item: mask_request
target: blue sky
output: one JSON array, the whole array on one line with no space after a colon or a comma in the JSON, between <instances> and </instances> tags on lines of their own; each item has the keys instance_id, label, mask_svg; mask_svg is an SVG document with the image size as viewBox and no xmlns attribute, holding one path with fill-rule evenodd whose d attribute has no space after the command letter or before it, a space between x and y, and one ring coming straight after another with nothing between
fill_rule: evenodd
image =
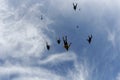
<instances>
[{"instance_id":1,"label":"blue sky","mask_svg":"<svg viewBox=\"0 0 120 80\"><path fill-rule=\"evenodd\" d=\"M34 80L102 80L120 80L120 54L119 56L120 50L120 35L119 37L120 31L120 1L116 0L99 0L101 1L95 0L66 0L68 1L62 0L23 0L0 0L0 80L27 80L25 79ZM63 47L63 41L59 46L56 42L56 36L61 38L66 35L68 36L68 41L73 43L72 44L68 52ZM93 40L90 46L86 40L89 34L93 34ZM76 11L74 11L72 6L73 2L79 3ZM48 52L45 46L46 40L51 46L50 52L49 50ZM43 15L43 20L40 19L41 15ZM75 26L79 25L78 30Z\"/></svg>"}]
</instances>

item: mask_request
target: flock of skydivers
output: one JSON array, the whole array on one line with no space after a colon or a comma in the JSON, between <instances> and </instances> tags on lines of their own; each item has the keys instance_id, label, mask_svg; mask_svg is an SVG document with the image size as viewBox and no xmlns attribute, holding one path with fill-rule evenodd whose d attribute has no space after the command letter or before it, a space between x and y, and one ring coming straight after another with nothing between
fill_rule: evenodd
<instances>
[{"instance_id":1,"label":"flock of skydivers","mask_svg":"<svg viewBox=\"0 0 120 80\"><path fill-rule=\"evenodd\" d=\"M64 36L62 39L64 44L64 48L68 51L72 43L68 43L67 36ZM92 39L92 34L88 36L87 40L89 44L91 43ZM77 7L77 3L73 3L73 8L76 12ZM46 42L46 46L47 50L50 50L50 44L49 46L48 42ZM59 37L57 40L58 45L59 44L61 43L61 39ZM41 14L41 20L43 20L43 16ZM76 27L79 28L79 26ZM80 10L80 9L79 8L79 10Z\"/></svg>"}]
</instances>

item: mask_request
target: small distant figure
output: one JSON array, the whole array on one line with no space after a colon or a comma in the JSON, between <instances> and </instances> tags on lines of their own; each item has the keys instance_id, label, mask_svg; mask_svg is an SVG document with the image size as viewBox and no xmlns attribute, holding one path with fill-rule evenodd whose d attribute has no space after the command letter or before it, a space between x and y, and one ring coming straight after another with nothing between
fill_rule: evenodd
<instances>
[{"instance_id":1,"label":"small distant figure","mask_svg":"<svg viewBox=\"0 0 120 80\"><path fill-rule=\"evenodd\" d=\"M70 49L71 43L68 44L67 37L67 36L65 36L64 38L63 36L64 47L68 52L69 47Z\"/></svg>"},{"instance_id":2,"label":"small distant figure","mask_svg":"<svg viewBox=\"0 0 120 80\"><path fill-rule=\"evenodd\" d=\"M77 7L77 2L76 5L74 2L73 4L73 8L76 12Z\"/></svg>"},{"instance_id":3,"label":"small distant figure","mask_svg":"<svg viewBox=\"0 0 120 80\"><path fill-rule=\"evenodd\" d=\"M81 10L79 7L79 12Z\"/></svg>"},{"instance_id":4,"label":"small distant figure","mask_svg":"<svg viewBox=\"0 0 120 80\"><path fill-rule=\"evenodd\" d=\"M46 42L46 46L47 50L50 50L50 44L49 46L48 42Z\"/></svg>"},{"instance_id":5,"label":"small distant figure","mask_svg":"<svg viewBox=\"0 0 120 80\"><path fill-rule=\"evenodd\" d=\"M41 14L41 20L43 20L43 16Z\"/></svg>"},{"instance_id":6,"label":"small distant figure","mask_svg":"<svg viewBox=\"0 0 120 80\"><path fill-rule=\"evenodd\" d=\"M89 38L87 40L89 44L91 43L92 39L92 35L87 37Z\"/></svg>"},{"instance_id":7,"label":"small distant figure","mask_svg":"<svg viewBox=\"0 0 120 80\"><path fill-rule=\"evenodd\" d=\"M79 28L78 24L76 27L77 28Z\"/></svg>"},{"instance_id":8,"label":"small distant figure","mask_svg":"<svg viewBox=\"0 0 120 80\"><path fill-rule=\"evenodd\" d=\"M61 42L60 38L58 38L57 41L58 44L62 43Z\"/></svg>"}]
</instances>

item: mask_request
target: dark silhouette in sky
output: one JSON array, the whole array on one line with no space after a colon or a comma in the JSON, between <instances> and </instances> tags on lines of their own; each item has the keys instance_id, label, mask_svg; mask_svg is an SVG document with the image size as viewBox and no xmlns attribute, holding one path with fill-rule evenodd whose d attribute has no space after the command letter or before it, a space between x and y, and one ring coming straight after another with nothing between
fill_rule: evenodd
<instances>
[{"instance_id":1,"label":"dark silhouette in sky","mask_svg":"<svg viewBox=\"0 0 120 80\"><path fill-rule=\"evenodd\" d=\"M78 24L76 27L77 28L79 28Z\"/></svg>"},{"instance_id":2,"label":"dark silhouette in sky","mask_svg":"<svg viewBox=\"0 0 120 80\"><path fill-rule=\"evenodd\" d=\"M74 2L73 4L73 8L76 12L77 7L77 2L76 5Z\"/></svg>"},{"instance_id":3,"label":"dark silhouette in sky","mask_svg":"<svg viewBox=\"0 0 120 80\"><path fill-rule=\"evenodd\" d=\"M41 20L43 20L43 16L41 14Z\"/></svg>"},{"instance_id":4,"label":"dark silhouette in sky","mask_svg":"<svg viewBox=\"0 0 120 80\"><path fill-rule=\"evenodd\" d=\"M91 43L92 39L92 35L87 37L89 38L87 40L89 44Z\"/></svg>"},{"instance_id":5,"label":"dark silhouette in sky","mask_svg":"<svg viewBox=\"0 0 120 80\"><path fill-rule=\"evenodd\" d=\"M65 36L64 38L63 36L64 47L68 52L69 47L70 49L71 43L68 44L67 37L67 36Z\"/></svg>"},{"instance_id":6,"label":"dark silhouette in sky","mask_svg":"<svg viewBox=\"0 0 120 80\"><path fill-rule=\"evenodd\" d=\"M48 42L46 42L46 46L47 50L50 50L50 44L49 46Z\"/></svg>"},{"instance_id":7,"label":"dark silhouette in sky","mask_svg":"<svg viewBox=\"0 0 120 80\"><path fill-rule=\"evenodd\" d=\"M58 44L62 43L61 42L60 38L58 38L57 41Z\"/></svg>"}]
</instances>

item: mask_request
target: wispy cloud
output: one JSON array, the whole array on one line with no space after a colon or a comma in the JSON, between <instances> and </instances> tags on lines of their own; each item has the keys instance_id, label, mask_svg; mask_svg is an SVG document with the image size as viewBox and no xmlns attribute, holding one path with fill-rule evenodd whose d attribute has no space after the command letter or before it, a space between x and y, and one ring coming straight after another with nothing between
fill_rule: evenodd
<instances>
[{"instance_id":1,"label":"wispy cloud","mask_svg":"<svg viewBox=\"0 0 120 80\"><path fill-rule=\"evenodd\" d=\"M34 80L39 80L37 79L42 80L49 80L47 79L54 80L60 80L63 78L61 76L57 75L54 73L42 68L37 68L31 67L33 68L29 67L17 66L2 66L4 67L0 67L1 72L0 70L1 74L0 72L1 75L1 79L3 75L4 76L11 78L9 79L12 80L23 80L27 79ZM13 75L17 75L18 76L10 77Z\"/></svg>"},{"instance_id":2,"label":"wispy cloud","mask_svg":"<svg viewBox=\"0 0 120 80\"><path fill-rule=\"evenodd\" d=\"M110 41L115 48L116 45L116 36L115 32L112 32L108 31L108 41Z\"/></svg>"},{"instance_id":3,"label":"wispy cloud","mask_svg":"<svg viewBox=\"0 0 120 80\"><path fill-rule=\"evenodd\" d=\"M35 3L33 5L32 2L27 1L23 2L25 1L15 2L14 0L12 1L16 3L9 2L11 1L0 0L1 2L2 7L0 7L0 22L1 20L0 27L0 52L1 60L3 60L3 63L1 63L0 70L0 79L4 79L6 78L10 80L27 80L25 79L34 80L65 80L69 79L71 80L75 80L74 77L72 79L68 77L72 77L73 75L70 75L73 73L71 72L76 73L74 76L77 75L77 74L74 70L72 71L70 70L71 73L66 76L62 76L58 75L50 70L46 69L48 68L43 68L39 66L30 65L28 64L31 63L37 63L34 65L42 64L40 65L47 64L52 64L63 63L67 61L72 61L76 63L77 59L76 61L77 58L74 52L67 52L59 53L59 52L48 56L48 57L40 61L36 61L39 59L32 60L31 56L35 58L41 57L41 54L43 54L45 50L45 41L48 41L51 45L51 41L49 38L47 34L45 34L44 30L51 32L51 31L48 27L48 25L52 23L53 21L49 19L49 17L41 11L41 7L45 5L38 2L40 1L33 2ZM80 68L81 69L80 74L81 76L85 77L86 74L82 74L83 71L84 73L84 69ZM40 15L43 15L44 17L43 21L40 20ZM18 62L17 62L13 60L17 60L18 58ZM28 62L29 62L29 63L25 63Z\"/></svg>"},{"instance_id":4,"label":"wispy cloud","mask_svg":"<svg viewBox=\"0 0 120 80\"><path fill-rule=\"evenodd\" d=\"M85 64L79 64L81 65L76 64L74 65L79 65L74 69L70 70L67 76L62 76L58 75L51 71L40 67L32 67L28 66L12 65L5 65L0 67L0 73L1 71L0 75L0 79L4 78L5 77L10 79L8 80L23 80L27 79L34 80L49 80L47 79L52 80L80 80L78 79L84 80L88 80L90 73L89 75L89 70Z\"/></svg>"},{"instance_id":5,"label":"wispy cloud","mask_svg":"<svg viewBox=\"0 0 120 80\"><path fill-rule=\"evenodd\" d=\"M75 64L76 68L74 71L70 71L68 76L72 79L70 80L90 80L90 79L92 75L91 73L92 71L90 67L89 65L88 67L88 63L84 62L80 64L79 63Z\"/></svg>"},{"instance_id":6,"label":"wispy cloud","mask_svg":"<svg viewBox=\"0 0 120 80\"><path fill-rule=\"evenodd\" d=\"M116 80L120 80L120 73L118 73L115 79Z\"/></svg>"},{"instance_id":7,"label":"wispy cloud","mask_svg":"<svg viewBox=\"0 0 120 80\"><path fill-rule=\"evenodd\" d=\"M45 40L50 42L50 41L47 36L43 32L43 28L46 29L47 29L47 24L48 26L51 22L46 16L45 21L42 22L38 16L36 16L41 14L39 13L43 13L39 10L39 6L40 7L38 3L35 4L30 7L19 5L20 6L14 9L6 3L8 2L6 1L3 2L5 3L2 7L6 8L4 9L0 9L1 15L1 25L0 30L1 28L0 37L0 42L1 46L0 49L2 50L1 54L3 57L3 55L7 56L8 55L20 57L20 56L31 55L37 55L41 54L44 50L44 46ZM34 10L36 11L33 11ZM6 54L7 52L7 55ZM11 54L12 52L12 55Z\"/></svg>"},{"instance_id":8,"label":"wispy cloud","mask_svg":"<svg viewBox=\"0 0 120 80\"><path fill-rule=\"evenodd\" d=\"M91 67L93 66L88 66L89 62L83 62L78 60L79 57L77 53L73 51L64 52L62 53L58 52L54 49L49 53L53 52L46 57L41 59L42 55L44 55L46 49L45 48L45 42L48 41L52 46L53 39L50 39L50 36L46 33L50 33L56 35L60 29L61 27L62 31L67 32L70 30L74 32L73 27L67 25L68 23L75 25L74 22L83 23L80 25L82 26L82 24L88 24L89 26L90 27L83 26L83 27L87 28L83 31L85 32L88 29L95 30L95 34L100 33L106 33L107 31L107 39L111 42L113 46L117 46L116 41L120 41L120 37L116 37L119 33L120 29L118 26L120 26L119 22L120 20L118 16L120 12L119 5L120 1L116 0L112 1L113 0L103 0L99 1L93 0L87 1L89 0L79 0L81 1L76 0L75 2L78 2L78 10L80 7L81 11L74 12L72 4L75 1L71 0L66 1L64 0L43 0L45 1L37 0L36 1L30 0L23 0L19 1L13 0L0 0L0 57L1 62L0 71L0 79L2 79L6 77L13 80L27 80L25 79L34 80L89 80L92 76L92 72ZM41 67L41 65L52 64L52 65L56 65L60 63L64 63L69 62L73 62L74 70L73 68L69 70L67 74L64 76L57 74L53 71L46 68ZM48 26L53 23L61 25L55 26L60 28L55 29ZM106 31L106 26L108 30L110 27L115 26L116 29L117 27L117 33L114 28L111 32L110 30ZM71 22L65 22L64 19L71 20ZM44 20L40 20L41 15L43 15ZM116 79L119 80L119 74ZM73 37L73 32L71 42L74 38ZM113 23L111 23L111 21L116 21ZM70 27L66 28L65 25ZM59 21L63 16L63 19ZM63 27L61 24L65 24ZM114 25L116 23L117 21L117 25ZM113 24L113 25L108 24L110 23ZM79 44L75 41L76 43L74 44ZM109 50L107 49L106 53ZM109 17L105 16L109 15ZM83 54L82 53L81 58ZM2 62L3 59L3 64ZM38 65L40 66L35 66Z\"/></svg>"},{"instance_id":9,"label":"wispy cloud","mask_svg":"<svg viewBox=\"0 0 120 80\"><path fill-rule=\"evenodd\" d=\"M40 60L40 64L54 64L67 61L76 61L77 58L74 52L66 52L62 53L59 53L48 56L47 58L41 61Z\"/></svg>"}]
</instances>

